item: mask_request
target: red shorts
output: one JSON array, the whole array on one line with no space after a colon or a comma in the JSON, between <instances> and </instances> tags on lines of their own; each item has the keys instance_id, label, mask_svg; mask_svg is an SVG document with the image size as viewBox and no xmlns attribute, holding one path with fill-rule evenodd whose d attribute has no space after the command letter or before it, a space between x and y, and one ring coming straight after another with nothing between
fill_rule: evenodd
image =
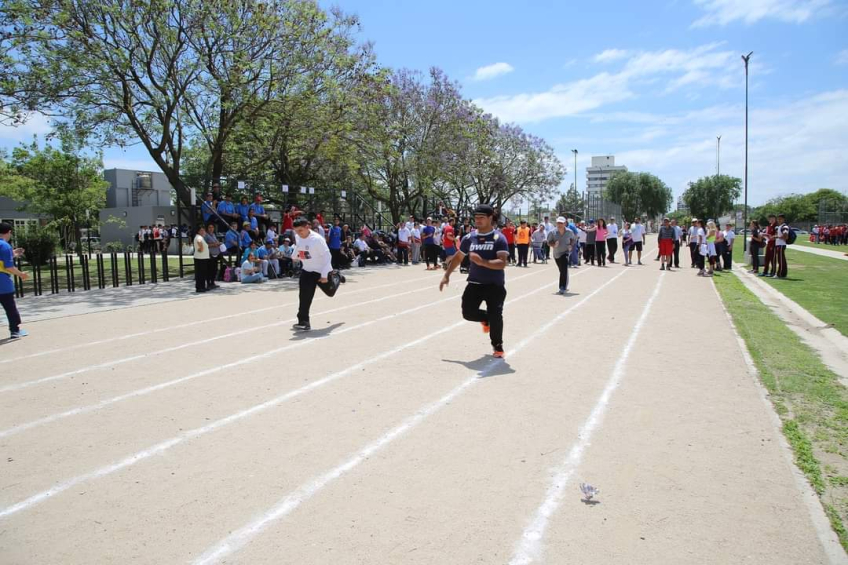
<instances>
[{"instance_id":1,"label":"red shorts","mask_svg":"<svg viewBox=\"0 0 848 565\"><path fill-rule=\"evenodd\" d=\"M668 256L673 254L674 245L672 239L664 239L659 241L659 250L661 256Z\"/></svg>"}]
</instances>

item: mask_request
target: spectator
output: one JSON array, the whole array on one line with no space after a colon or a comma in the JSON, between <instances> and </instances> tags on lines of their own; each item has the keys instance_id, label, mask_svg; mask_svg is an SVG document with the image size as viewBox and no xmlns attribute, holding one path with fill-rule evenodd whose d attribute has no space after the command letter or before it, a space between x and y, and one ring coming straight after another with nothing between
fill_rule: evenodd
<instances>
[{"instance_id":1,"label":"spectator","mask_svg":"<svg viewBox=\"0 0 848 565\"><path fill-rule=\"evenodd\" d=\"M368 259L372 254L371 249L366 240L365 232L361 232L358 238L354 242L354 249L356 253L357 260L360 267L364 266Z\"/></svg>"},{"instance_id":2,"label":"spectator","mask_svg":"<svg viewBox=\"0 0 848 565\"><path fill-rule=\"evenodd\" d=\"M598 262L598 266L606 266L606 244L608 231L606 222L604 218L599 218L596 227L596 255Z\"/></svg>"},{"instance_id":3,"label":"spectator","mask_svg":"<svg viewBox=\"0 0 848 565\"><path fill-rule=\"evenodd\" d=\"M674 244L676 233L668 218L664 218L662 225L659 230L658 239L660 255L661 255L661 265L660 270L671 270L673 261Z\"/></svg>"},{"instance_id":4,"label":"spectator","mask_svg":"<svg viewBox=\"0 0 848 565\"><path fill-rule=\"evenodd\" d=\"M732 223L727 223L726 228L723 234L726 243L724 254L722 258L724 262L724 267L727 271L732 269L732 259L733 247L736 235Z\"/></svg>"},{"instance_id":5,"label":"spectator","mask_svg":"<svg viewBox=\"0 0 848 565\"><path fill-rule=\"evenodd\" d=\"M260 239L259 221L258 220L253 209L248 209L248 218L249 228L252 238L256 240Z\"/></svg>"},{"instance_id":6,"label":"spectator","mask_svg":"<svg viewBox=\"0 0 848 565\"><path fill-rule=\"evenodd\" d=\"M271 223L266 232L265 239L266 242L269 241L275 244L277 243L277 234L274 223Z\"/></svg>"},{"instance_id":7,"label":"spectator","mask_svg":"<svg viewBox=\"0 0 848 565\"><path fill-rule=\"evenodd\" d=\"M545 224L538 224L540 225L533 224L531 229L532 233L531 237L531 241L534 254L533 263L536 264L538 262L544 263L546 260L546 244L547 234Z\"/></svg>"},{"instance_id":8,"label":"spectator","mask_svg":"<svg viewBox=\"0 0 848 565\"><path fill-rule=\"evenodd\" d=\"M590 219L589 224L584 229L587 235L586 238L586 243L584 249L584 263L588 264L591 263L594 267L595 261L595 253L597 248L596 244L597 227L594 219Z\"/></svg>"},{"instance_id":9,"label":"spectator","mask_svg":"<svg viewBox=\"0 0 848 565\"><path fill-rule=\"evenodd\" d=\"M784 214L779 214L777 223L775 247L776 278L781 279L785 279L788 275L788 267L786 255L786 247L788 243L790 228L786 223Z\"/></svg>"},{"instance_id":10,"label":"spectator","mask_svg":"<svg viewBox=\"0 0 848 565\"><path fill-rule=\"evenodd\" d=\"M615 217L610 216L610 222L607 226L608 231L606 241L608 255L607 257L610 263L615 263L615 256L618 246L619 229L616 223Z\"/></svg>"},{"instance_id":11,"label":"spectator","mask_svg":"<svg viewBox=\"0 0 848 565\"><path fill-rule=\"evenodd\" d=\"M365 236L366 240L371 238L372 237L372 233L371 231L366 224L363 224L361 228L360 232L365 234Z\"/></svg>"},{"instance_id":12,"label":"spectator","mask_svg":"<svg viewBox=\"0 0 848 565\"><path fill-rule=\"evenodd\" d=\"M775 251L777 226L777 217L773 214L768 215L768 225L765 230L765 236L766 246L764 260L763 271L759 276L768 277L774 277L776 273Z\"/></svg>"},{"instance_id":13,"label":"spectator","mask_svg":"<svg viewBox=\"0 0 848 565\"><path fill-rule=\"evenodd\" d=\"M508 245L509 255L508 262L513 265L516 261L515 253L516 249L515 244L515 227L512 221L507 220L506 225L501 231Z\"/></svg>"},{"instance_id":14,"label":"spectator","mask_svg":"<svg viewBox=\"0 0 848 565\"><path fill-rule=\"evenodd\" d=\"M637 261L639 265L642 265L641 260L644 239L646 234L645 227L641 224L641 219L637 216L631 226L631 233L633 244L633 248L637 253Z\"/></svg>"},{"instance_id":15,"label":"spectator","mask_svg":"<svg viewBox=\"0 0 848 565\"><path fill-rule=\"evenodd\" d=\"M334 225L329 229L327 241L329 250L331 255L331 264L333 268L337 270L341 268L341 256L342 234L342 230L340 224L340 220L337 216L334 220Z\"/></svg>"},{"instance_id":16,"label":"spectator","mask_svg":"<svg viewBox=\"0 0 848 565\"><path fill-rule=\"evenodd\" d=\"M205 199L201 207L203 221L206 226L214 216L214 212L216 211L217 204L215 204L213 199L213 195L210 191L210 193L206 194Z\"/></svg>"},{"instance_id":17,"label":"spectator","mask_svg":"<svg viewBox=\"0 0 848 565\"><path fill-rule=\"evenodd\" d=\"M234 220L230 225L225 235L224 243L227 249L227 253L230 258L239 256L240 236L237 223Z\"/></svg>"},{"instance_id":18,"label":"spectator","mask_svg":"<svg viewBox=\"0 0 848 565\"><path fill-rule=\"evenodd\" d=\"M221 218L219 222L223 219L227 223L237 222L241 219L235 210L235 206L230 195L225 195L223 201L219 202L217 210L218 214ZM226 230L226 225L221 228Z\"/></svg>"},{"instance_id":19,"label":"spectator","mask_svg":"<svg viewBox=\"0 0 848 565\"><path fill-rule=\"evenodd\" d=\"M428 217L425 226L422 230L422 235L424 247L426 270L438 270L438 249L434 238L436 230L433 224L432 218ZM433 266L431 268L431 262Z\"/></svg>"},{"instance_id":20,"label":"spectator","mask_svg":"<svg viewBox=\"0 0 848 565\"><path fill-rule=\"evenodd\" d=\"M263 202L263 196L260 194L255 194L254 201L250 206L249 210L253 211L262 232L266 232L271 225L271 220L264 207Z\"/></svg>"},{"instance_id":21,"label":"spectator","mask_svg":"<svg viewBox=\"0 0 848 565\"><path fill-rule=\"evenodd\" d=\"M698 264L697 257L699 253L697 238L698 224L697 226L698 218L692 218L691 225L688 231L688 239L690 252L691 268L696 268Z\"/></svg>"},{"instance_id":22,"label":"spectator","mask_svg":"<svg viewBox=\"0 0 848 565\"><path fill-rule=\"evenodd\" d=\"M15 302L15 286L13 277L17 276L23 281L28 280L28 274L15 267L14 260L24 254L24 248L13 249L10 244L13 228L11 224L6 222L0 222L0 303L3 307L8 321L11 340L16 340L28 335L27 331L20 328L21 318ZM7 370L3 375L12 374Z\"/></svg>"},{"instance_id":23,"label":"spectator","mask_svg":"<svg viewBox=\"0 0 848 565\"><path fill-rule=\"evenodd\" d=\"M204 239L209 249L209 257L207 265L206 281L206 289L211 290L219 287L215 282L219 272L219 265L222 258L220 248L221 244L217 239L215 232L215 223L209 221Z\"/></svg>"},{"instance_id":24,"label":"spectator","mask_svg":"<svg viewBox=\"0 0 848 565\"><path fill-rule=\"evenodd\" d=\"M749 250L751 258L752 268L749 272L758 275L759 273L759 249L762 247L763 239L758 221L752 220L750 224L751 240L750 238Z\"/></svg>"},{"instance_id":25,"label":"spectator","mask_svg":"<svg viewBox=\"0 0 848 565\"><path fill-rule=\"evenodd\" d=\"M250 230L250 223L248 221L243 222L242 229L240 235L240 239L241 249L247 249L254 240Z\"/></svg>"},{"instance_id":26,"label":"spectator","mask_svg":"<svg viewBox=\"0 0 848 565\"><path fill-rule=\"evenodd\" d=\"M585 250L587 243L588 236L585 228L586 228L585 222L581 221L577 226L578 230L578 261L577 265L578 267L582 264L581 261L585 263Z\"/></svg>"},{"instance_id":27,"label":"spectator","mask_svg":"<svg viewBox=\"0 0 848 565\"><path fill-rule=\"evenodd\" d=\"M682 229L678 224L677 219L671 220L671 225L675 232L675 236L673 246L673 262L674 268L679 268L679 253L682 242L683 241L684 233Z\"/></svg>"},{"instance_id":28,"label":"spectator","mask_svg":"<svg viewBox=\"0 0 848 565\"><path fill-rule=\"evenodd\" d=\"M632 251L633 245L632 238L631 225L629 222L625 222L622 232L622 245L625 261L625 266L630 266L632 263Z\"/></svg>"},{"instance_id":29,"label":"spectator","mask_svg":"<svg viewBox=\"0 0 848 565\"><path fill-rule=\"evenodd\" d=\"M279 278L281 274L280 267L280 263L276 252L271 241L266 241L263 247L259 248L256 257L261 263L261 271L264 277L269 278L269 272L273 273L273 278Z\"/></svg>"},{"instance_id":30,"label":"spectator","mask_svg":"<svg viewBox=\"0 0 848 565\"><path fill-rule=\"evenodd\" d=\"M517 265L520 266L527 267L528 253L531 241L531 229L527 224L527 220L521 220L519 228L517 230L515 239L518 252L518 258Z\"/></svg>"},{"instance_id":31,"label":"spectator","mask_svg":"<svg viewBox=\"0 0 848 565\"><path fill-rule=\"evenodd\" d=\"M443 266L447 269L447 264L456 253L457 248L456 237L456 218L451 218L445 226L442 233L443 245L445 255L445 259L443 262Z\"/></svg>"},{"instance_id":32,"label":"spectator","mask_svg":"<svg viewBox=\"0 0 848 565\"><path fill-rule=\"evenodd\" d=\"M411 233L412 264L415 265L419 264L420 260L422 243L421 225L415 220Z\"/></svg>"},{"instance_id":33,"label":"spectator","mask_svg":"<svg viewBox=\"0 0 848 565\"><path fill-rule=\"evenodd\" d=\"M399 263L405 265L409 265L409 254L411 235L411 230L403 223L398 223L397 228L397 243Z\"/></svg>"},{"instance_id":34,"label":"spectator","mask_svg":"<svg viewBox=\"0 0 848 565\"><path fill-rule=\"evenodd\" d=\"M259 267L256 266L257 259L251 251L241 266L241 283L243 284L258 283L265 282L265 278L262 273Z\"/></svg>"},{"instance_id":35,"label":"spectator","mask_svg":"<svg viewBox=\"0 0 848 565\"><path fill-rule=\"evenodd\" d=\"M323 222L320 221L316 218L312 223L312 231L318 233L320 237L326 241L327 237L326 232L323 226Z\"/></svg>"},{"instance_id":36,"label":"spectator","mask_svg":"<svg viewBox=\"0 0 848 565\"><path fill-rule=\"evenodd\" d=\"M210 256L209 249L205 241L205 237L206 233L205 228L201 225L198 229L194 239L194 247L195 283L196 293L203 293L207 291L208 267Z\"/></svg>"}]
</instances>

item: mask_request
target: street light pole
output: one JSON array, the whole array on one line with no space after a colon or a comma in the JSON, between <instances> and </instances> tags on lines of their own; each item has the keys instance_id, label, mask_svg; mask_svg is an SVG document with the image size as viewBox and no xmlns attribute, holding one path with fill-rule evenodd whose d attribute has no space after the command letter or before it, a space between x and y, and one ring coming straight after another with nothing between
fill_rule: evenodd
<instances>
[{"instance_id":1,"label":"street light pole","mask_svg":"<svg viewBox=\"0 0 848 565\"><path fill-rule=\"evenodd\" d=\"M572 149L572 153L574 154L574 186L575 194L579 193L578 192L577 187L577 162L578 150L576 149Z\"/></svg>"},{"instance_id":2,"label":"street light pole","mask_svg":"<svg viewBox=\"0 0 848 565\"><path fill-rule=\"evenodd\" d=\"M754 51L742 56L744 62L745 72L745 155L744 178L744 198L743 221L743 250L747 251L747 240L744 236L744 231L747 227L748 191L748 91L749 61Z\"/></svg>"},{"instance_id":3,"label":"street light pole","mask_svg":"<svg viewBox=\"0 0 848 565\"><path fill-rule=\"evenodd\" d=\"M718 136L717 137L717 151L716 172L716 177L720 176L720 141L722 136L720 135Z\"/></svg>"}]
</instances>

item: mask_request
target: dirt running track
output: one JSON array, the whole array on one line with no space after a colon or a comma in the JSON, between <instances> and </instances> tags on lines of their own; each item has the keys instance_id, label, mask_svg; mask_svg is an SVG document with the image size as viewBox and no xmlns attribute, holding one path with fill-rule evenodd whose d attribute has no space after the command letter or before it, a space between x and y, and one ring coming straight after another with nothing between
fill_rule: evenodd
<instances>
[{"instance_id":1,"label":"dirt running track","mask_svg":"<svg viewBox=\"0 0 848 565\"><path fill-rule=\"evenodd\" d=\"M447 292L438 293L439 275L416 267L355 270L336 299L316 299L310 336L293 336L289 329L296 309L294 287L281 282L279 291L243 292L44 321L28 325L32 337L0 347L0 560L1 564L198 563L293 564L715 563L822 564L845 559L828 532L817 528L780 438L771 413L751 375L710 280L697 279L690 269L662 274L651 259L642 267L585 267L573 272L570 296L555 296L555 265L507 270L506 362L493 361L480 327L460 321L459 300L465 278L457 273ZM579 482L589 481L602 489L596 505L580 502Z\"/></svg>"}]
</instances>

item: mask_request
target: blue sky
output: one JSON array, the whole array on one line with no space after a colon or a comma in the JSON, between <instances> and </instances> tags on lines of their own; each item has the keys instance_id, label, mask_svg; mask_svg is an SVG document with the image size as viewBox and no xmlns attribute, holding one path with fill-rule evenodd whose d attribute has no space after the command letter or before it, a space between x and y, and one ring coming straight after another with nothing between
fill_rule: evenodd
<instances>
[{"instance_id":1,"label":"blue sky","mask_svg":"<svg viewBox=\"0 0 848 565\"><path fill-rule=\"evenodd\" d=\"M431 1L343 0L336 3L346 12L358 14L362 24L361 39L373 41L380 64L422 70L437 65L462 84L464 94L505 121L513 121L552 144L568 168L569 184L575 175L571 148L579 151L577 173L578 189L585 188L585 170L591 155L614 154L618 164L659 175L679 196L690 181L715 172L715 137L722 134L721 172L742 177L744 152L744 68L739 55L754 50L750 72L749 203L758 204L774 196L828 187L848 192L848 2L833 0L672 0L661 2L572 3L529 0L523 3L494 0ZM149 167L153 165L140 147L126 151L106 150L105 166ZM37 119L19 130L0 129L0 146L9 146L47 128Z\"/></svg>"}]
</instances>

